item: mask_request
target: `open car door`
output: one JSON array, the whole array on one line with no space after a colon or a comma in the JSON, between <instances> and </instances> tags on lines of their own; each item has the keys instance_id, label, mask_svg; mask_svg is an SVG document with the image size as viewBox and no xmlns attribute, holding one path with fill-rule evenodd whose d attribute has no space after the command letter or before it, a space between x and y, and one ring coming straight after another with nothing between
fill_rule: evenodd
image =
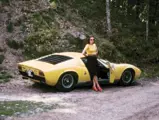
<instances>
[{"instance_id":1,"label":"open car door","mask_svg":"<svg viewBox=\"0 0 159 120\"><path fill-rule=\"evenodd\" d=\"M109 68L110 72L108 73L110 73L110 77L108 78L110 78L109 82L112 83L114 83L115 77L114 69L111 65L110 62L107 62L107 64Z\"/></svg>"},{"instance_id":2,"label":"open car door","mask_svg":"<svg viewBox=\"0 0 159 120\"><path fill-rule=\"evenodd\" d=\"M106 61L102 59L100 59L101 61L102 62L108 66L110 72L109 73L109 81L110 83L114 83L115 79L115 75L114 68L109 61Z\"/></svg>"}]
</instances>

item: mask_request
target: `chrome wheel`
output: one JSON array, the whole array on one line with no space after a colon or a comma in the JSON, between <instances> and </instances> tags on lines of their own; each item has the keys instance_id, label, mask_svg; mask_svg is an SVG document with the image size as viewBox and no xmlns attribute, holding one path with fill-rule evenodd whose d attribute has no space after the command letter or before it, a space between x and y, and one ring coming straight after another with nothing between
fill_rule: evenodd
<instances>
[{"instance_id":1,"label":"chrome wheel","mask_svg":"<svg viewBox=\"0 0 159 120\"><path fill-rule=\"evenodd\" d=\"M125 83L130 83L132 81L133 77L132 72L128 70L126 71L125 71L122 77L122 81Z\"/></svg>"},{"instance_id":2,"label":"chrome wheel","mask_svg":"<svg viewBox=\"0 0 159 120\"><path fill-rule=\"evenodd\" d=\"M128 69L124 71L120 80L119 84L122 85L126 86L131 85L132 81L133 81L134 77L135 74L133 70L129 69Z\"/></svg>"},{"instance_id":3,"label":"chrome wheel","mask_svg":"<svg viewBox=\"0 0 159 120\"><path fill-rule=\"evenodd\" d=\"M68 92L73 90L78 81L78 77L76 73L74 72L68 72L63 74L62 74L59 79L56 85L56 87L59 91L64 92Z\"/></svg>"},{"instance_id":4,"label":"chrome wheel","mask_svg":"<svg viewBox=\"0 0 159 120\"><path fill-rule=\"evenodd\" d=\"M74 77L70 74L65 74L62 78L62 86L65 88L71 88L73 85L74 81Z\"/></svg>"}]
</instances>

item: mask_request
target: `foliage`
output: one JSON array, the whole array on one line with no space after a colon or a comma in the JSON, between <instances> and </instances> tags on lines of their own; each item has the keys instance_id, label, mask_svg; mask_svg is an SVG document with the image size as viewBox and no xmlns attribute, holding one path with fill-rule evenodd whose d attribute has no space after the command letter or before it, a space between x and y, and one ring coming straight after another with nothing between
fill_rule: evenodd
<instances>
[{"instance_id":1,"label":"foliage","mask_svg":"<svg viewBox=\"0 0 159 120\"><path fill-rule=\"evenodd\" d=\"M4 51L0 46L0 52L3 52Z\"/></svg>"},{"instance_id":2,"label":"foliage","mask_svg":"<svg viewBox=\"0 0 159 120\"><path fill-rule=\"evenodd\" d=\"M4 55L0 55L0 64L2 64L5 58L5 56Z\"/></svg>"},{"instance_id":3,"label":"foliage","mask_svg":"<svg viewBox=\"0 0 159 120\"><path fill-rule=\"evenodd\" d=\"M13 77L8 73L4 71L1 71L0 74L0 83L5 83L10 81L10 77L11 78Z\"/></svg>"},{"instance_id":4,"label":"foliage","mask_svg":"<svg viewBox=\"0 0 159 120\"><path fill-rule=\"evenodd\" d=\"M31 57L35 57L47 54L54 52L69 51L81 51L85 44L85 40L83 41L77 38L70 34L63 34L65 29L60 26L62 24L57 17L64 21L69 22L76 27L82 28L87 36L92 35L95 37L99 50L99 56L108 60L118 62L125 62L139 64L159 64L159 43L158 41L159 37L158 32L159 25L155 17L155 12L159 7L153 7L146 1L148 0L139 1L135 4L131 4L126 0L121 1L115 0L110 1L111 13L112 32L112 36L109 41L106 32L107 27L106 25L105 0L100 1L94 0L58 0L50 0L51 9L39 11L31 14L29 21L32 27L29 36L25 40L25 49L24 54ZM145 23L148 19L148 14L150 15L149 18L151 20L149 26L149 41L146 41L145 37L146 31L146 25ZM69 31L72 26L67 26ZM158 5L155 2L158 0L154 0L155 5Z\"/></svg>"},{"instance_id":5,"label":"foliage","mask_svg":"<svg viewBox=\"0 0 159 120\"><path fill-rule=\"evenodd\" d=\"M20 28L23 33L24 33L26 29L26 25L25 24L21 24Z\"/></svg>"},{"instance_id":6,"label":"foliage","mask_svg":"<svg viewBox=\"0 0 159 120\"><path fill-rule=\"evenodd\" d=\"M55 12L51 9L50 9L46 11L42 11L34 13L33 13L29 19L30 19L30 24L32 24L33 28L32 27L32 32L42 31L44 29L50 29L54 28L52 29L57 29L59 25L55 20Z\"/></svg>"},{"instance_id":7,"label":"foliage","mask_svg":"<svg viewBox=\"0 0 159 120\"><path fill-rule=\"evenodd\" d=\"M55 108L59 106L55 104L51 105L47 105L41 102L37 102L21 101L4 101L0 103L0 108L3 108L1 109L0 110L0 115L7 116L16 116L25 115L29 115L37 113L45 112Z\"/></svg>"},{"instance_id":8,"label":"foliage","mask_svg":"<svg viewBox=\"0 0 159 120\"><path fill-rule=\"evenodd\" d=\"M14 40L9 40L8 39L7 44L10 48L16 49L23 48L24 44L23 46L23 42L21 42Z\"/></svg>"},{"instance_id":9,"label":"foliage","mask_svg":"<svg viewBox=\"0 0 159 120\"><path fill-rule=\"evenodd\" d=\"M56 51L60 51L60 48L57 46L58 44L57 38L59 37L57 32L55 31L57 30L42 30L44 31L40 31L33 34L31 34L25 39L25 43L26 43L24 47L25 51L25 55L29 56L30 57L35 57L45 55Z\"/></svg>"},{"instance_id":10,"label":"foliage","mask_svg":"<svg viewBox=\"0 0 159 120\"><path fill-rule=\"evenodd\" d=\"M11 33L12 32L13 32L14 28L13 30L14 26L13 28L13 24L10 20L7 25L7 31Z\"/></svg>"},{"instance_id":11,"label":"foliage","mask_svg":"<svg viewBox=\"0 0 159 120\"><path fill-rule=\"evenodd\" d=\"M4 4L8 4L9 2L9 0L0 0L1 3Z\"/></svg>"},{"instance_id":12,"label":"foliage","mask_svg":"<svg viewBox=\"0 0 159 120\"><path fill-rule=\"evenodd\" d=\"M64 37L64 39L68 40L70 45L70 50L75 51L81 51L83 49L84 45L84 40L78 39L80 38L75 38L74 36L69 33L67 33Z\"/></svg>"},{"instance_id":13,"label":"foliage","mask_svg":"<svg viewBox=\"0 0 159 120\"><path fill-rule=\"evenodd\" d=\"M50 4L53 9L56 9L57 7L57 5L55 1L52 1L51 4Z\"/></svg>"},{"instance_id":14,"label":"foliage","mask_svg":"<svg viewBox=\"0 0 159 120\"><path fill-rule=\"evenodd\" d=\"M157 77L155 76L159 77L159 65L157 64L147 64L145 65L144 64L140 65L140 66L142 70L142 77L152 77L150 78L155 77Z\"/></svg>"},{"instance_id":15,"label":"foliage","mask_svg":"<svg viewBox=\"0 0 159 120\"><path fill-rule=\"evenodd\" d=\"M110 61L114 62L118 62L122 60L123 62L125 58L124 57L116 48L112 42L108 42L110 41L104 39L102 42L102 39L99 40L101 41L98 46L99 52L99 56L102 58L108 59Z\"/></svg>"}]
</instances>

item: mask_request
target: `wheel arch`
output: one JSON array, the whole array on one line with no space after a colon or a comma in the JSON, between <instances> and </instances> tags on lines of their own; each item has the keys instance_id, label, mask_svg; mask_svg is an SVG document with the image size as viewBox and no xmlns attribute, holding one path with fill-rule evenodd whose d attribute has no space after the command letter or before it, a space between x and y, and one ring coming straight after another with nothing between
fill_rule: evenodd
<instances>
[{"instance_id":1,"label":"wheel arch","mask_svg":"<svg viewBox=\"0 0 159 120\"><path fill-rule=\"evenodd\" d=\"M126 70L130 70L133 74L133 79L135 76L135 70L134 69L129 67L130 68L125 68L122 73L120 77L121 80L122 75Z\"/></svg>"},{"instance_id":2,"label":"wheel arch","mask_svg":"<svg viewBox=\"0 0 159 120\"><path fill-rule=\"evenodd\" d=\"M60 75L58 80L64 75L69 73L73 74L74 78L75 76L76 83L78 83L78 79L79 77L76 71L70 70L66 71L65 71Z\"/></svg>"},{"instance_id":3,"label":"wheel arch","mask_svg":"<svg viewBox=\"0 0 159 120\"><path fill-rule=\"evenodd\" d=\"M124 69L119 80L119 84L118 82L119 85L127 86L131 85L131 84L135 77L135 70L132 68L128 68ZM132 73L132 77L131 81L128 82L130 83L125 83L122 79L123 74L124 76L125 71L130 71Z\"/></svg>"},{"instance_id":4,"label":"wheel arch","mask_svg":"<svg viewBox=\"0 0 159 120\"><path fill-rule=\"evenodd\" d=\"M58 81L55 86L59 91L64 92L68 92L74 89L75 85L78 83L78 74L76 72L72 71L66 71L68 72L63 72L60 76L58 80ZM71 75L72 76L74 80L72 81L74 81L71 85L71 87L70 85L68 89L66 86L63 86L62 80L65 75Z\"/></svg>"}]
</instances>

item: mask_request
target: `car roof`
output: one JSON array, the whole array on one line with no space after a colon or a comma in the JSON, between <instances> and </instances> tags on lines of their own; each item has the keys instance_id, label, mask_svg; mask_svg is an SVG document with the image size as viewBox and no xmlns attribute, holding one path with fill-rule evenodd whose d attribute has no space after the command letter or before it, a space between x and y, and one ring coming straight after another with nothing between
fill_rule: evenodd
<instances>
[{"instance_id":1,"label":"car roof","mask_svg":"<svg viewBox=\"0 0 159 120\"><path fill-rule=\"evenodd\" d=\"M61 55L70 57L75 58L81 58L85 56L81 53L79 52L61 52L59 53L54 53L57 55Z\"/></svg>"}]
</instances>

